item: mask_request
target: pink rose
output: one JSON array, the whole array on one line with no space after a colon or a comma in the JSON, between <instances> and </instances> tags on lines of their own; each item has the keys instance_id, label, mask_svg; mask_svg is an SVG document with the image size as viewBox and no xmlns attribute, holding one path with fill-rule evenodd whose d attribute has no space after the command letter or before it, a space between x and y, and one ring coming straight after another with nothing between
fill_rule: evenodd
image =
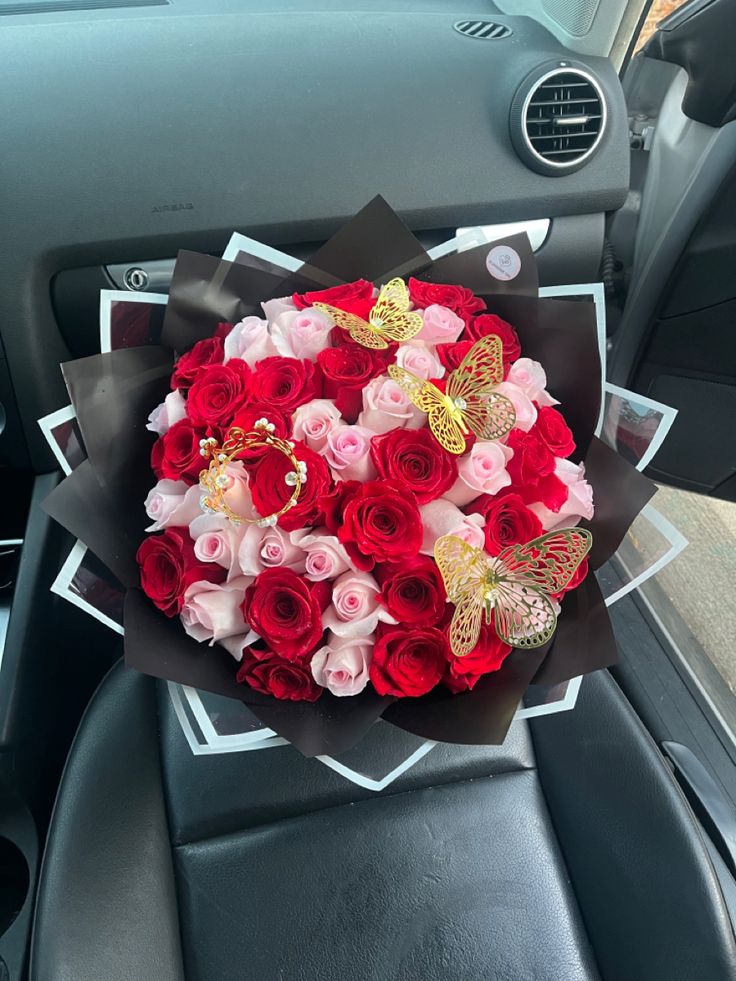
<instances>
[{"instance_id":1,"label":"pink rose","mask_svg":"<svg viewBox=\"0 0 736 981\"><path fill-rule=\"evenodd\" d=\"M315 361L318 353L330 345L330 335L334 324L324 315L312 307L301 310L285 311L277 316L271 323L271 336L278 353L283 356Z\"/></svg>"},{"instance_id":2,"label":"pink rose","mask_svg":"<svg viewBox=\"0 0 736 981\"><path fill-rule=\"evenodd\" d=\"M434 344L455 342L465 327L465 321L451 310L438 304L432 304L423 311L423 327L416 337L424 342Z\"/></svg>"},{"instance_id":3,"label":"pink rose","mask_svg":"<svg viewBox=\"0 0 736 981\"><path fill-rule=\"evenodd\" d=\"M486 520L479 514L466 515L450 501L439 498L419 508L424 528L424 537L419 553L433 555L434 544L439 537L450 534L459 537L474 547L481 549L484 545L483 529Z\"/></svg>"},{"instance_id":4,"label":"pink rose","mask_svg":"<svg viewBox=\"0 0 736 981\"><path fill-rule=\"evenodd\" d=\"M285 312L293 311L297 309L291 296L286 296L279 298L273 298L262 302L261 306L268 321L272 322L280 315Z\"/></svg>"},{"instance_id":5,"label":"pink rose","mask_svg":"<svg viewBox=\"0 0 736 981\"><path fill-rule=\"evenodd\" d=\"M162 436L172 426L186 417L186 403L180 391L176 389L168 394L163 402L149 415L146 429Z\"/></svg>"},{"instance_id":6,"label":"pink rose","mask_svg":"<svg viewBox=\"0 0 736 981\"><path fill-rule=\"evenodd\" d=\"M358 418L358 424L376 434L387 432L395 428L420 428L426 419L425 414L415 408L411 401L398 384L385 375L380 375L370 381L363 391L363 409Z\"/></svg>"},{"instance_id":7,"label":"pink rose","mask_svg":"<svg viewBox=\"0 0 736 981\"><path fill-rule=\"evenodd\" d=\"M326 529L300 529L290 533L291 542L306 553L305 566L305 577L313 581L321 581L327 579L334 579L342 573L352 568L348 555L344 547L335 536L330 535Z\"/></svg>"},{"instance_id":8,"label":"pink rose","mask_svg":"<svg viewBox=\"0 0 736 981\"><path fill-rule=\"evenodd\" d=\"M226 337L224 341L224 363L233 358L240 358L252 367L259 361L278 354L275 345L269 334L267 321L255 316L249 316L237 323Z\"/></svg>"},{"instance_id":9,"label":"pink rose","mask_svg":"<svg viewBox=\"0 0 736 981\"><path fill-rule=\"evenodd\" d=\"M259 516L253 505L247 472L242 462L235 461L227 465L225 473L229 480L228 487L224 489L223 497L225 501L235 514L248 518L258 518ZM200 496L203 492L200 487Z\"/></svg>"},{"instance_id":10,"label":"pink rose","mask_svg":"<svg viewBox=\"0 0 736 981\"><path fill-rule=\"evenodd\" d=\"M201 513L200 503L201 491L198 486L191 486L180 480L161 479L147 495L145 502L146 513L153 523L146 528L146 532L155 532L171 526L186 526Z\"/></svg>"},{"instance_id":11,"label":"pink rose","mask_svg":"<svg viewBox=\"0 0 736 981\"><path fill-rule=\"evenodd\" d=\"M512 383L505 381L496 386L495 391L509 399L513 404L516 414L514 428L527 432L535 424L537 417L537 409L529 398L519 387Z\"/></svg>"},{"instance_id":12,"label":"pink rose","mask_svg":"<svg viewBox=\"0 0 736 981\"><path fill-rule=\"evenodd\" d=\"M304 572L306 559L304 551L292 542L288 533L277 526L265 528L253 524L246 527L239 545L237 560L242 573L249 576L256 576L266 568L287 567L300 574Z\"/></svg>"},{"instance_id":13,"label":"pink rose","mask_svg":"<svg viewBox=\"0 0 736 981\"><path fill-rule=\"evenodd\" d=\"M370 449L373 432L360 426L344 424L336 427L329 433L321 452L334 474L336 480L358 480L362 482L373 479L378 475L370 454Z\"/></svg>"},{"instance_id":14,"label":"pink rose","mask_svg":"<svg viewBox=\"0 0 736 981\"><path fill-rule=\"evenodd\" d=\"M332 603L323 613L323 626L332 630L338 637L357 638L364 637L374 631L379 620L389 623L396 623L380 602L380 588L374 578L369 573L348 571L342 574L333 584Z\"/></svg>"},{"instance_id":15,"label":"pink rose","mask_svg":"<svg viewBox=\"0 0 736 981\"><path fill-rule=\"evenodd\" d=\"M219 641L220 645L228 651L239 663L243 658L244 649L250 646L260 639L258 634L251 630L246 633L237 634L233 636L223 638Z\"/></svg>"},{"instance_id":16,"label":"pink rose","mask_svg":"<svg viewBox=\"0 0 736 981\"><path fill-rule=\"evenodd\" d=\"M410 372L416 376L425 380L444 377L445 369L432 349L428 348L421 342L414 341L399 347L396 353L396 364Z\"/></svg>"},{"instance_id":17,"label":"pink rose","mask_svg":"<svg viewBox=\"0 0 736 981\"><path fill-rule=\"evenodd\" d=\"M555 399L546 391L546 374L542 365L538 362L522 356L511 365L506 381L516 385L531 401L535 402L540 406L551 406L560 403Z\"/></svg>"},{"instance_id":18,"label":"pink rose","mask_svg":"<svg viewBox=\"0 0 736 981\"><path fill-rule=\"evenodd\" d=\"M239 577L221 585L205 581L195 582L186 590L180 616L186 632L200 643L209 639L210 645L236 635L246 633L247 629L241 609L245 589L250 585L251 579L244 577Z\"/></svg>"},{"instance_id":19,"label":"pink rose","mask_svg":"<svg viewBox=\"0 0 736 981\"><path fill-rule=\"evenodd\" d=\"M593 491L591 486L584 477L585 471L583 464L575 464L565 459L556 459L555 474L568 488L568 496L557 514L540 503L533 503L528 506L539 518L545 531L555 531L562 528L575 527L583 517L588 521L594 516Z\"/></svg>"},{"instance_id":20,"label":"pink rose","mask_svg":"<svg viewBox=\"0 0 736 981\"><path fill-rule=\"evenodd\" d=\"M468 454L460 458L458 465L458 478L444 497L459 507L466 505L482 494L495 495L502 488L511 484L511 478L505 468L508 461L513 455L513 449L498 442L492 441L476 441Z\"/></svg>"},{"instance_id":21,"label":"pink rose","mask_svg":"<svg viewBox=\"0 0 736 981\"><path fill-rule=\"evenodd\" d=\"M321 452L331 431L343 421L340 412L332 401L328 399L315 399L298 407L293 414L293 438L305 442L309 448L317 452Z\"/></svg>"},{"instance_id":22,"label":"pink rose","mask_svg":"<svg viewBox=\"0 0 736 981\"><path fill-rule=\"evenodd\" d=\"M327 644L319 649L313 656L311 662L312 675L317 683L338 697L356 695L364 689L369 679L369 669L374 638L370 636L359 640L339 637L329 634L327 640Z\"/></svg>"},{"instance_id":23,"label":"pink rose","mask_svg":"<svg viewBox=\"0 0 736 981\"><path fill-rule=\"evenodd\" d=\"M201 514L189 523L189 533L194 543L194 552L197 559L204 562L214 562L228 570L228 576L239 575L238 550L247 526L234 524L221 514Z\"/></svg>"}]
</instances>

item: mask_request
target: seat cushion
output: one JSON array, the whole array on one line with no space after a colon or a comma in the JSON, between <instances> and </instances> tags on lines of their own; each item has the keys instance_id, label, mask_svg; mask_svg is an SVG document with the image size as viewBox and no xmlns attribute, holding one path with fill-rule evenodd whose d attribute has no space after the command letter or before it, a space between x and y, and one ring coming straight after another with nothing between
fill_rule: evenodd
<instances>
[{"instance_id":1,"label":"seat cushion","mask_svg":"<svg viewBox=\"0 0 736 981\"><path fill-rule=\"evenodd\" d=\"M321 981L330 979L438 981L591 979L599 976L539 785L526 724L517 723L506 747L439 747L379 795L355 786L314 760L304 760L292 747L195 759L159 685L159 716L154 681L118 666L106 678L83 719L62 781L48 841L39 890L32 951L31 981L115 981L132 978L187 981ZM387 726L386 739L406 737Z\"/></svg>"},{"instance_id":2,"label":"seat cushion","mask_svg":"<svg viewBox=\"0 0 736 981\"><path fill-rule=\"evenodd\" d=\"M275 978L281 981L369 981L476 981L523 979L578 981L598 976L534 771L522 771L405 792L340 806L175 848L175 861L182 921L195 927L183 932L187 976L191 981Z\"/></svg>"}]
</instances>

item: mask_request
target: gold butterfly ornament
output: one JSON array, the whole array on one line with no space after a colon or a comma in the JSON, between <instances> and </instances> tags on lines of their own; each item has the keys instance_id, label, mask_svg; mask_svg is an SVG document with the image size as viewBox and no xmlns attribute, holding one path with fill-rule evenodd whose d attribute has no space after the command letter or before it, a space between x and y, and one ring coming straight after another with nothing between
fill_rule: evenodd
<instances>
[{"instance_id":1,"label":"gold butterfly ornament","mask_svg":"<svg viewBox=\"0 0 736 981\"><path fill-rule=\"evenodd\" d=\"M314 307L329 317L336 326L348 331L351 338L360 345L375 350L386 349L391 341L397 342L408 341L417 335L423 326L423 318L421 313L410 310L411 303L408 289L402 278L394 278L381 287L375 303L371 310L367 321L358 316L328 304L319 302L314 303Z\"/></svg>"},{"instance_id":2,"label":"gold butterfly ornament","mask_svg":"<svg viewBox=\"0 0 736 981\"><path fill-rule=\"evenodd\" d=\"M591 548L592 536L586 529L571 528L545 534L526 544L507 547L494 557L453 535L441 536L434 545L434 556L442 576L449 601L456 605L448 634L453 655L461 657L471 653L478 643L484 616L487 624L493 616L495 630L500 639L513 647L530 649L542 646L550 640L556 628L557 617L551 597L567 586Z\"/></svg>"},{"instance_id":3,"label":"gold butterfly ornament","mask_svg":"<svg viewBox=\"0 0 736 981\"><path fill-rule=\"evenodd\" d=\"M466 448L466 438L471 432L481 440L498 440L512 429L517 418L512 401L494 389L503 379L503 349L501 339L496 335L488 335L475 343L456 369L449 375L444 392L431 382L420 378L398 365L389 366L390 377L399 385L415 406L427 414L429 427L436 439L445 450L456 455L462 454Z\"/></svg>"}]
</instances>

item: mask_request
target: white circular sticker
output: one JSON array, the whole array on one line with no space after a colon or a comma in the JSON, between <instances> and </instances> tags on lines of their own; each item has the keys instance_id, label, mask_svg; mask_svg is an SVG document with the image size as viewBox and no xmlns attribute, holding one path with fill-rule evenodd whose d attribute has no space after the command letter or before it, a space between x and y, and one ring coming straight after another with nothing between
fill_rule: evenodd
<instances>
[{"instance_id":1,"label":"white circular sticker","mask_svg":"<svg viewBox=\"0 0 736 981\"><path fill-rule=\"evenodd\" d=\"M505 281L514 279L519 273L521 269L521 259L515 249L507 245L497 245L490 250L486 260L486 264L489 274L498 280Z\"/></svg>"}]
</instances>

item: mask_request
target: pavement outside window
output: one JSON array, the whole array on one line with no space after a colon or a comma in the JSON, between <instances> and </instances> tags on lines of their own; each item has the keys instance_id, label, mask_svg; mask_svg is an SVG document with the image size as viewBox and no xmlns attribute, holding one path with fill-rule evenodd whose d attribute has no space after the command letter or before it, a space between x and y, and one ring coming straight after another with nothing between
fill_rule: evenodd
<instances>
[{"instance_id":1,"label":"pavement outside window","mask_svg":"<svg viewBox=\"0 0 736 981\"><path fill-rule=\"evenodd\" d=\"M686 549L655 577L660 602L667 601L718 671L731 692L736 693L736 659L734 652L736 641L736 503L719 500L667 487L660 487L652 503L666 517L685 535L689 543Z\"/></svg>"}]
</instances>

